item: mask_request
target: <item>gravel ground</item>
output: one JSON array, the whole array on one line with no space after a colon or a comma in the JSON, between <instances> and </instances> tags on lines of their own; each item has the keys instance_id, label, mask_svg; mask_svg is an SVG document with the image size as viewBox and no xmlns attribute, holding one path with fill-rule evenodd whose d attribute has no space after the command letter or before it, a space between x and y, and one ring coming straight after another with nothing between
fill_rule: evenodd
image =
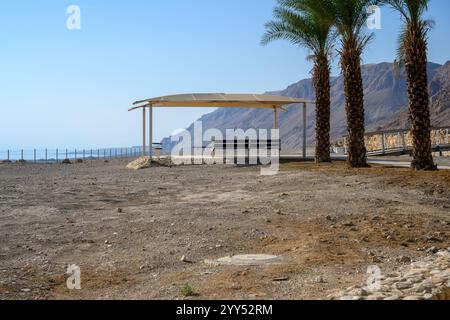
<instances>
[{"instance_id":1,"label":"gravel ground","mask_svg":"<svg viewBox=\"0 0 450 320\"><path fill-rule=\"evenodd\" d=\"M109 163L98 162L65 165L0 164L0 299L182 299L180 289L188 283L194 290L193 299L323 299L353 285L362 285L366 282L368 265L377 265L387 274L412 261L418 261L431 254L430 248L444 249L450 246L450 172L413 172L407 169L379 168L347 170L342 162L321 166L305 163L283 165L281 173L272 177L262 177L258 167L204 166L159 167L138 171L126 170L126 160L115 160ZM204 259L213 259L236 254L273 254L281 257L281 264L263 266L214 266L204 263ZM66 284L68 264L77 264L81 270L81 290L68 290Z\"/></svg>"}]
</instances>

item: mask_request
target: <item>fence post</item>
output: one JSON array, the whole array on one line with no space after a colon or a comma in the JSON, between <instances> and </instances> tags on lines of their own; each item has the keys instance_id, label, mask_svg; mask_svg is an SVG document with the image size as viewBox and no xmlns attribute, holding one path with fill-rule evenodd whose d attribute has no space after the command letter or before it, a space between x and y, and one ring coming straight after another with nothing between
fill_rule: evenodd
<instances>
[{"instance_id":1,"label":"fence post","mask_svg":"<svg viewBox=\"0 0 450 320\"><path fill-rule=\"evenodd\" d=\"M449 144L449 130L447 127L446 132L446 144Z\"/></svg>"},{"instance_id":2,"label":"fence post","mask_svg":"<svg viewBox=\"0 0 450 320\"><path fill-rule=\"evenodd\" d=\"M10 152L8 148L7 153L7 160L9 163L10 159Z\"/></svg>"},{"instance_id":3,"label":"fence post","mask_svg":"<svg viewBox=\"0 0 450 320\"><path fill-rule=\"evenodd\" d=\"M103 158L105 161L106 157L106 149L103 149Z\"/></svg>"},{"instance_id":4,"label":"fence post","mask_svg":"<svg viewBox=\"0 0 450 320\"><path fill-rule=\"evenodd\" d=\"M385 139L385 135L386 134L382 133L382 138L381 136L382 142L382 153L385 154L386 150Z\"/></svg>"},{"instance_id":5,"label":"fence post","mask_svg":"<svg viewBox=\"0 0 450 320\"><path fill-rule=\"evenodd\" d=\"M21 160L24 161L24 152L22 148L21 151Z\"/></svg>"},{"instance_id":6,"label":"fence post","mask_svg":"<svg viewBox=\"0 0 450 320\"><path fill-rule=\"evenodd\" d=\"M77 159L77 149L75 149L75 163Z\"/></svg>"},{"instance_id":7,"label":"fence post","mask_svg":"<svg viewBox=\"0 0 450 320\"><path fill-rule=\"evenodd\" d=\"M34 163L36 164L37 161L36 156L36 149L34 149Z\"/></svg>"},{"instance_id":8,"label":"fence post","mask_svg":"<svg viewBox=\"0 0 450 320\"><path fill-rule=\"evenodd\" d=\"M83 162L85 162L85 149L83 149Z\"/></svg>"},{"instance_id":9,"label":"fence post","mask_svg":"<svg viewBox=\"0 0 450 320\"><path fill-rule=\"evenodd\" d=\"M100 149L97 149L97 160L101 159L100 158Z\"/></svg>"},{"instance_id":10,"label":"fence post","mask_svg":"<svg viewBox=\"0 0 450 320\"><path fill-rule=\"evenodd\" d=\"M45 152L45 162L47 165L48 161L48 152L46 147Z\"/></svg>"},{"instance_id":11,"label":"fence post","mask_svg":"<svg viewBox=\"0 0 450 320\"><path fill-rule=\"evenodd\" d=\"M56 162L59 163L58 154L58 149L56 149Z\"/></svg>"},{"instance_id":12,"label":"fence post","mask_svg":"<svg viewBox=\"0 0 450 320\"><path fill-rule=\"evenodd\" d=\"M91 148L90 153L90 159L92 162L93 158L93 151Z\"/></svg>"},{"instance_id":13,"label":"fence post","mask_svg":"<svg viewBox=\"0 0 450 320\"><path fill-rule=\"evenodd\" d=\"M402 136L401 136L402 138L402 142L403 148L405 151L407 147L406 145L406 141L405 134L406 133L402 132Z\"/></svg>"},{"instance_id":14,"label":"fence post","mask_svg":"<svg viewBox=\"0 0 450 320\"><path fill-rule=\"evenodd\" d=\"M66 159L68 159L68 149L66 149Z\"/></svg>"}]
</instances>

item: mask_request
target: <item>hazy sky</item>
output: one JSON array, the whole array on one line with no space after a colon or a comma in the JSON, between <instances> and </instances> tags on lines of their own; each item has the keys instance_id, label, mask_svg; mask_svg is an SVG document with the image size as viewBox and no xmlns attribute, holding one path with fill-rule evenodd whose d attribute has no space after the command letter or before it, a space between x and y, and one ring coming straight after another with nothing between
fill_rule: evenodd
<instances>
[{"instance_id":1,"label":"hazy sky","mask_svg":"<svg viewBox=\"0 0 450 320\"><path fill-rule=\"evenodd\" d=\"M260 47L260 38L264 31L264 23L271 18L275 0L92 0L16 0L0 2L0 149L11 147L95 147L140 145L140 113L126 112L133 101L161 95L192 92L231 92L258 93L281 89L308 76L312 65L304 60L308 52L284 42L277 42L265 47ZM376 39L371 44L364 57L364 64L394 60L400 20L397 14L386 8L382 12L382 30L376 31ZM436 29L430 34L430 61L442 63L449 59L450 5L449 0L433 0L428 16L436 20ZM158 140L179 128L185 127L209 109L173 109L155 111L155 135ZM68 5L78 5L81 9L81 30L68 30L66 26Z\"/></svg>"}]
</instances>

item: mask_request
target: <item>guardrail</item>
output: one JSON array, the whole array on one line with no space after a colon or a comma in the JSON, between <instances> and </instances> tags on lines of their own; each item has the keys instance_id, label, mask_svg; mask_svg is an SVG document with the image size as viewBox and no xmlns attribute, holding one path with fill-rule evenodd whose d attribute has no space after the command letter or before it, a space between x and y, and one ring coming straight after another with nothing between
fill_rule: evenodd
<instances>
[{"instance_id":1,"label":"guardrail","mask_svg":"<svg viewBox=\"0 0 450 320\"><path fill-rule=\"evenodd\" d=\"M119 148L98 148L94 149L62 148L25 149L12 149L0 150L0 162L6 163L11 162L47 163L59 163L65 160L75 161L80 160L87 161L102 160L106 160L118 158L133 158L142 156L142 147L123 147ZM145 155L149 155L150 153L148 146L145 151Z\"/></svg>"},{"instance_id":2,"label":"guardrail","mask_svg":"<svg viewBox=\"0 0 450 320\"><path fill-rule=\"evenodd\" d=\"M365 133L365 141L368 155L382 155L405 154L412 152L412 135L410 129L397 129L395 130L390 130L371 132ZM432 144L433 152L438 152L441 154L446 151L450 151L450 126L448 127L436 127L431 130L431 135L430 135ZM348 147L347 141L347 137L344 137L336 144L342 147L346 151Z\"/></svg>"}]
</instances>

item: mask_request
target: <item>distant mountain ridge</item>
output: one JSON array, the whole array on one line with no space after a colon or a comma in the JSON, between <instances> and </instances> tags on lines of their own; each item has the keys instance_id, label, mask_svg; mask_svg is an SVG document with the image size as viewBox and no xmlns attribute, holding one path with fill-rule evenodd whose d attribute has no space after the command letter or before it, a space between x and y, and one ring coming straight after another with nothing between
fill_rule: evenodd
<instances>
[{"instance_id":1,"label":"distant mountain ridge","mask_svg":"<svg viewBox=\"0 0 450 320\"><path fill-rule=\"evenodd\" d=\"M393 63L385 63L362 65L362 72L365 95L365 110L366 126L368 131L385 129L404 128L409 127L408 118L408 107L407 90L404 69L395 67ZM215 128L222 130L238 128L246 130L250 128L272 128L273 122L273 112L269 110L222 108L201 117L204 130ZM450 125L450 61L442 65L428 62L428 72L432 119L433 125L438 126ZM297 150L301 148L302 120L301 108L297 105L291 105L286 108L286 112L279 112L279 124L283 150ZM331 133L332 141L346 135L346 122L343 76L331 77ZM268 92L270 94L315 100L314 92L311 79L304 79L280 91ZM315 139L315 113L314 106L310 106L308 110L308 124L307 129L308 145L314 145ZM162 142L166 151L171 149L172 145L169 138L165 138ZM187 129L193 132L193 124Z\"/></svg>"}]
</instances>

